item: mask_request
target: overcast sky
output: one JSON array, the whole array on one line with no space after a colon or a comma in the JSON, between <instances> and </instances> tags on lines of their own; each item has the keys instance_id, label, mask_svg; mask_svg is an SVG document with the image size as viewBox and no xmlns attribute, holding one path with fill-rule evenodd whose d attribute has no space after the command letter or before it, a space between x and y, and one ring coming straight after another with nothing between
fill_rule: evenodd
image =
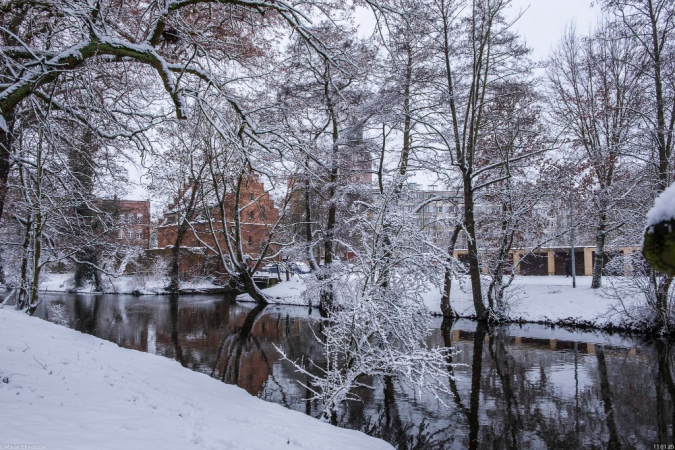
<instances>
[{"instance_id":1,"label":"overcast sky","mask_svg":"<svg viewBox=\"0 0 675 450\"><path fill-rule=\"evenodd\" d=\"M600 7L590 7L591 0L513 0L514 15L519 8L525 12L522 17L515 25L519 32L533 50L533 58L538 60L544 59L548 56L550 48L557 43L563 30L571 21L575 21L579 33L586 33L594 26L600 14Z\"/></svg>"},{"instance_id":2,"label":"overcast sky","mask_svg":"<svg viewBox=\"0 0 675 450\"><path fill-rule=\"evenodd\" d=\"M558 40L563 30L571 21L575 21L579 32L587 32L595 23L600 11L599 6L591 7L591 0L513 0L511 8L511 14L514 18L519 11L523 11L523 15L515 25L517 30L533 50L533 58L537 60L545 59L549 55L549 50ZM359 26L359 33L367 37L372 33L375 23L374 18L369 8L357 8L356 21Z\"/></svg>"}]
</instances>

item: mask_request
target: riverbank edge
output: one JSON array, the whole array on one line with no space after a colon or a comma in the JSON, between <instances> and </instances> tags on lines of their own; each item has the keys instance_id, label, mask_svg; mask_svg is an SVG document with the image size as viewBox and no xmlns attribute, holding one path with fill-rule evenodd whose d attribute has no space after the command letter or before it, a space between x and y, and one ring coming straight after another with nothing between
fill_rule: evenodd
<instances>
[{"instance_id":1,"label":"riverbank edge","mask_svg":"<svg viewBox=\"0 0 675 450\"><path fill-rule=\"evenodd\" d=\"M570 317L561 319L532 320L521 317L509 317L500 320L488 322L492 325L509 324L536 324L554 327L560 327L571 330L592 330L610 333L618 333L646 337L675 337L675 330L665 333L660 329L641 324L617 324L613 323L599 324L590 320ZM184 290L174 293L166 291L152 292L106 292L78 291L66 291L46 290L41 292L52 294L101 295L130 295L138 297L147 296L192 295L243 295L240 291L221 288L216 289L204 289ZM310 306L287 302L276 302L269 302L266 306L290 306L306 308L311 308ZM476 315L459 315L451 316L455 319L467 319L476 321ZM236 301L240 303L255 304L255 301L237 298ZM429 315L434 318L443 318L442 314L430 311ZM8 307L14 306L8 303Z\"/></svg>"},{"instance_id":2,"label":"riverbank edge","mask_svg":"<svg viewBox=\"0 0 675 450\"><path fill-rule=\"evenodd\" d=\"M490 326L495 326L509 324L531 324L544 325L553 328L558 327L573 331L599 331L611 334L615 333L640 337L675 337L675 331L668 333L662 333L657 329L643 327L631 325L620 325L612 323L603 324L599 324L592 321L583 319L570 317L556 320L549 319L543 320L531 320L520 317L516 318L509 317L498 321L493 321L485 322ZM266 306L290 306L306 308L313 308L308 305L300 305L296 303L276 302L271 302ZM471 315L456 315L449 317L454 320L465 319L477 321L477 316L473 314ZM442 314L431 311L428 313L433 318L445 318ZM237 298L236 302L250 304L256 304L251 300L246 300Z\"/></svg>"},{"instance_id":3,"label":"riverbank edge","mask_svg":"<svg viewBox=\"0 0 675 450\"><path fill-rule=\"evenodd\" d=\"M111 295L154 296L177 295L208 295L227 294L238 295L243 292L225 288L205 288L203 289L181 289L177 292L163 291L152 291L152 292L136 290L132 291L89 291L67 290L40 290L41 293L58 294L74 294L78 295L82 294L89 295Z\"/></svg>"},{"instance_id":4,"label":"riverbank edge","mask_svg":"<svg viewBox=\"0 0 675 450\"><path fill-rule=\"evenodd\" d=\"M601 324L588 320L570 317L556 320L549 319L543 320L531 320L520 317L518 318L508 318L497 321L486 322L489 326L534 324L547 326L553 328L560 328L572 331L597 331L609 334L618 334L635 337L648 338L675 337L675 330L664 334L659 328L640 325L624 324L617 324L613 323ZM465 319L477 321L476 315L456 315L451 317L454 320ZM435 318L445 318L442 314L431 312L430 315Z\"/></svg>"}]
</instances>

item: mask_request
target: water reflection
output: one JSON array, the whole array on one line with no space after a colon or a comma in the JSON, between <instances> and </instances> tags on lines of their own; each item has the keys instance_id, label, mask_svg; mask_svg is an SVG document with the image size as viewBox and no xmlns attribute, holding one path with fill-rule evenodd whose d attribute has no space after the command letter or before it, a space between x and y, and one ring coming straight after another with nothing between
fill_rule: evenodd
<instances>
[{"instance_id":1,"label":"water reflection","mask_svg":"<svg viewBox=\"0 0 675 450\"><path fill-rule=\"evenodd\" d=\"M473 448L540 449L596 448L600 449L653 448L654 444L675 444L673 343L665 341L645 342L625 337L547 329L536 325L503 327L490 330L471 321L437 320L428 345L454 346L460 352L450 357L447 398L437 401L431 394L416 398L413 390L395 378L364 380L375 388L357 391L362 400L348 404L335 418L337 425L358 429L386 439L400 449L456 449ZM310 380L281 359L275 344L292 360L314 361L318 367L308 366L311 372L318 373L323 363L316 313L293 307L256 307L234 303L231 298L198 296L143 297L76 295L50 295L36 313L43 317L130 348L169 357L186 367L239 386L259 397L317 417L320 407L305 386Z\"/></svg>"}]
</instances>

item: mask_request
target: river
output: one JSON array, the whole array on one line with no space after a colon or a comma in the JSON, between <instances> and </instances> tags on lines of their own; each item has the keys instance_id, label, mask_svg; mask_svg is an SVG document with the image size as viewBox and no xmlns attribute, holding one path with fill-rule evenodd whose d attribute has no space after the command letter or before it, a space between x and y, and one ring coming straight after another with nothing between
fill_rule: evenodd
<instances>
[{"instance_id":1,"label":"river","mask_svg":"<svg viewBox=\"0 0 675 450\"><path fill-rule=\"evenodd\" d=\"M411 389L395 378L364 380L373 387L356 391L361 400L347 403L338 416L336 424L386 439L399 449L447 449L488 448L511 449L636 448L653 449L655 445L675 445L675 385L674 381L675 343L662 340L647 341L635 337L558 329L532 324L502 326L490 330L469 320L445 321L433 319L429 346L451 346L456 349L447 383L448 393L437 398L429 393L416 397ZM237 303L229 296L150 296L47 294L35 315L129 348L172 358L185 367L241 387L256 396L317 417L321 409L305 386L309 380L280 356L277 346L291 359L323 365L322 346L315 336L319 329L318 314L301 307L271 306L264 309Z\"/></svg>"}]
</instances>

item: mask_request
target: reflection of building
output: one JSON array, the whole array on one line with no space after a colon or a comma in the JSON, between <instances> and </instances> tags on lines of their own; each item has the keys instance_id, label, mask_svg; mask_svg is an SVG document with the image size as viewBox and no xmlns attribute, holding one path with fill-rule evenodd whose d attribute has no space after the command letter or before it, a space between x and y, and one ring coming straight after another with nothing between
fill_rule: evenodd
<instances>
[{"instance_id":1,"label":"reflection of building","mask_svg":"<svg viewBox=\"0 0 675 450\"><path fill-rule=\"evenodd\" d=\"M148 250L151 231L150 228L150 201L123 200L115 198L114 200L105 200L102 202L103 206L112 216L116 220L116 225L111 237L114 241L124 245L136 245Z\"/></svg>"}]
</instances>

